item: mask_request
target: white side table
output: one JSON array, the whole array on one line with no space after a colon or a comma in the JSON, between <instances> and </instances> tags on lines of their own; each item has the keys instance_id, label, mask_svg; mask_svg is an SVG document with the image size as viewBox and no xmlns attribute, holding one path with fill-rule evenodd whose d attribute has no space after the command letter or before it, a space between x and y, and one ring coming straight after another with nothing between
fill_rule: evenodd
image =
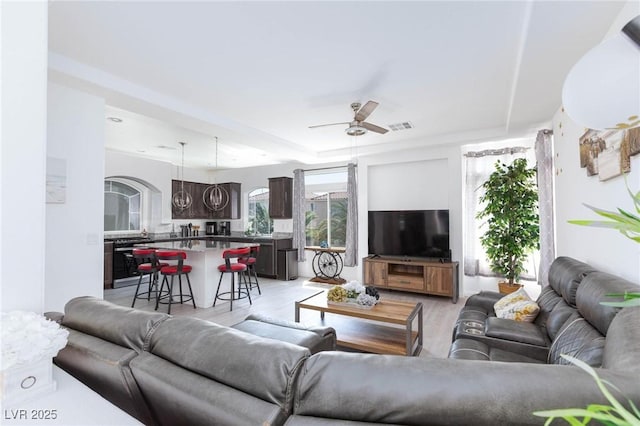
<instances>
[{"instance_id":1,"label":"white side table","mask_svg":"<svg viewBox=\"0 0 640 426\"><path fill-rule=\"evenodd\" d=\"M135 425L142 425L139 421L105 399L97 393L58 367L53 365L53 378L57 383L57 390L47 395L22 403L18 403L13 406L3 406L1 410L0 425L80 425L84 426L91 425L112 425L116 426Z\"/></svg>"}]
</instances>

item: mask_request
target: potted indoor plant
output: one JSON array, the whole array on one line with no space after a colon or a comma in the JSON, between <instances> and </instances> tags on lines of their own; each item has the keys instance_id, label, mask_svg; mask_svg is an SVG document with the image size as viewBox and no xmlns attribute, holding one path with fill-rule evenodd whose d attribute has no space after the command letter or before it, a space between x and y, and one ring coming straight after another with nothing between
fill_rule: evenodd
<instances>
[{"instance_id":1,"label":"potted indoor plant","mask_svg":"<svg viewBox=\"0 0 640 426\"><path fill-rule=\"evenodd\" d=\"M508 283L499 283L501 293L509 293L520 287L516 282L522 273L527 255L533 250L539 248L539 223L536 172L535 168L528 168L526 159L516 159L511 165L506 165L500 161L496 162L494 171L482 186L486 192L480 198L480 202L485 203L483 208L476 217L486 220L488 228L481 238L481 242L486 252L492 271L506 278Z\"/></svg>"}]
</instances>

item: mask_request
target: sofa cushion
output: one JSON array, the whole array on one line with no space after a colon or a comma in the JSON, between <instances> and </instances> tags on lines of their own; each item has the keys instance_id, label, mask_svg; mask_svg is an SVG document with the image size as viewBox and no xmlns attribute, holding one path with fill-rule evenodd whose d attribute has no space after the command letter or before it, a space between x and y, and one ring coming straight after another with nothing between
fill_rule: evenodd
<instances>
[{"instance_id":1,"label":"sofa cushion","mask_svg":"<svg viewBox=\"0 0 640 426\"><path fill-rule=\"evenodd\" d=\"M601 334L606 335L609 325L620 309L616 307L602 305L602 302L608 302L621 301L623 297L610 297L606 295L614 293L623 293L626 291L640 291L640 287L628 281L613 275L602 272L592 272L583 281L579 289L576 299L578 309L583 317L592 325L599 330Z\"/></svg>"},{"instance_id":2,"label":"sofa cushion","mask_svg":"<svg viewBox=\"0 0 640 426\"><path fill-rule=\"evenodd\" d=\"M531 301L531 299L522 286L516 291L508 294L499 300L494 304L494 310L497 317L502 318L509 310L511 305L521 301Z\"/></svg>"},{"instance_id":3,"label":"sofa cushion","mask_svg":"<svg viewBox=\"0 0 640 426\"><path fill-rule=\"evenodd\" d=\"M568 355L578 359L594 367L600 367L602 364L605 342L605 337L586 320L577 313L570 317L560 331L550 347L547 362L550 364L569 364L571 363L560 356L563 354Z\"/></svg>"},{"instance_id":4,"label":"sofa cushion","mask_svg":"<svg viewBox=\"0 0 640 426\"><path fill-rule=\"evenodd\" d=\"M558 294L562 296L568 305L576 307L576 295L577 289L580 285L584 277L590 273L596 271L596 269L587 264L572 258L560 256L554 260L550 266L548 277L549 279L549 284Z\"/></svg>"},{"instance_id":5,"label":"sofa cushion","mask_svg":"<svg viewBox=\"0 0 640 426\"><path fill-rule=\"evenodd\" d=\"M533 322L537 316L540 309L537 303L533 301L522 300L513 303L507 306L508 307L500 312L499 318L507 319L519 322Z\"/></svg>"},{"instance_id":6,"label":"sofa cushion","mask_svg":"<svg viewBox=\"0 0 640 426\"><path fill-rule=\"evenodd\" d=\"M467 360L423 358L344 353L335 351L315 354L307 362L296 384L294 415L390 424L417 425L529 425L541 424L545 421L532 415L534 411L606 402L591 377L575 367L513 362L491 362ZM630 380L625 380L625 391L630 389ZM639 395L637 389L630 395Z\"/></svg>"},{"instance_id":7,"label":"sofa cushion","mask_svg":"<svg viewBox=\"0 0 640 426\"><path fill-rule=\"evenodd\" d=\"M524 343L539 346L547 346L548 342L544 335L542 330L536 325L526 322L520 322L507 319L497 318L488 318L485 327L485 335L489 337L506 340Z\"/></svg>"},{"instance_id":8,"label":"sofa cushion","mask_svg":"<svg viewBox=\"0 0 640 426\"><path fill-rule=\"evenodd\" d=\"M640 377L640 362L638 362L638 354L640 354L640 307L628 307L621 310L612 321L608 329L603 358L602 366L607 369L616 370L632 377Z\"/></svg>"},{"instance_id":9,"label":"sofa cushion","mask_svg":"<svg viewBox=\"0 0 640 426\"><path fill-rule=\"evenodd\" d=\"M294 344L308 348L312 354L324 350L335 350L336 346L336 335L335 331L332 327L320 326L308 326L298 323L273 318L258 314L251 314L243 321L231 327L236 329L259 336L282 341Z\"/></svg>"},{"instance_id":10,"label":"sofa cushion","mask_svg":"<svg viewBox=\"0 0 640 426\"><path fill-rule=\"evenodd\" d=\"M543 361L510 351L494 348L482 342L475 340L462 338L456 340L452 345L449 352L449 358L471 360L489 361L510 362L543 363Z\"/></svg>"},{"instance_id":11,"label":"sofa cushion","mask_svg":"<svg viewBox=\"0 0 640 426\"><path fill-rule=\"evenodd\" d=\"M153 334L150 341L148 351L186 369L269 402L280 405L285 412L290 408L292 384L302 363L309 357L310 353L307 348L258 336L198 319L183 317L173 317L161 324Z\"/></svg>"},{"instance_id":12,"label":"sofa cushion","mask_svg":"<svg viewBox=\"0 0 640 426\"><path fill-rule=\"evenodd\" d=\"M547 286L542 289L540 294L536 301L540 309L540 310L535 320L535 324L542 326L546 324L548 316L550 313L560 301L563 301L562 297L550 286Z\"/></svg>"},{"instance_id":13,"label":"sofa cushion","mask_svg":"<svg viewBox=\"0 0 640 426\"><path fill-rule=\"evenodd\" d=\"M548 315L545 327L547 334L550 340L553 341L562 327L571 316L577 313L577 309L569 306L563 299L560 299L559 303L556 304L553 309Z\"/></svg>"},{"instance_id":14,"label":"sofa cushion","mask_svg":"<svg viewBox=\"0 0 640 426\"><path fill-rule=\"evenodd\" d=\"M94 297L85 296L72 299L65 306L65 312L60 325L98 337L121 346L133 349L139 352L144 349L149 337L157 326L171 316L163 313L148 312L116 305Z\"/></svg>"},{"instance_id":15,"label":"sofa cushion","mask_svg":"<svg viewBox=\"0 0 640 426\"><path fill-rule=\"evenodd\" d=\"M106 399L145 424L154 424L155 421L130 371L130 362L139 355L136 351L84 333L70 328L67 345L60 351L54 359L54 363L92 389ZM80 405L83 401L77 401Z\"/></svg>"},{"instance_id":16,"label":"sofa cushion","mask_svg":"<svg viewBox=\"0 0 640 426\"><path fill-rule=\"evenodd\" d=\"M281 425L288 414L286 410L279 406L223 384L209 379L204 376L182 368L177 365L152 354L145 352L131 361L131 368L134 376L157 421L153 424L167 426L182 425ZM207 357L207 353L200 353L201 358Z\"/></svg>"}]
</instances>

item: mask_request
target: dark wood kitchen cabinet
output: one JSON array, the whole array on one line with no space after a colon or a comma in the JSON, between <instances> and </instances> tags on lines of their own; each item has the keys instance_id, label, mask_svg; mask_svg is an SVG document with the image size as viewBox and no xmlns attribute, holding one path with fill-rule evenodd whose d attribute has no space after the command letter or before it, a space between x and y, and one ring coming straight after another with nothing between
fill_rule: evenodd
<instances>
[{"instance_id":1,"label":"dark wood kitchen cabinet","mask_svg":"<svg viewBox=\"0 0 640 426\"><path fill-rule=\"evenodd\" d=\"M223 209L216 211L210 210L205 204L203 198L206 190L211 184L200 183L184 181L184 191L188 193L192 199L192 205L188 208L183 210L177 209L172 203L172 219L241 219L241 184L232 182L217 184L228 193L229 197L228 203ZM182 181L178 180L172 180L172 195L181 190L182 186Z\"/></svg>"},{"instance_id":2,"label":"dark wood kitchen cabinet","mask_svg":"<svg viewBox=\"0 0 640 426\"><path fill-rule=\"evenodd\" d=\"M104 241L104 270L103 274L104 282L104 288L113 288L113 259L114 243L110 241Z\"/></svg>"},{"instance_id":3,"label":"dark wood kitchen cabinet","mask_svg":"<svg viewBox=\"0 0 640 426\"><path fill-rule=\"evenodd\" d=\"M229 196L228 204L222 210L216 211L211 211L207 209L211 215L206 218L219 219L241 219L241 183L223 183L218 185L226 190Z\"/></svg>"},{"instance_id":4,"label":"dark wood kitchen cabinet","mask_svg":"<svg viewBox=\"0 0 640 426\"><path fill-rule=\"evenodd\" d=\"M292 219L292 211L293 179L289 177L276 177L274 178L269 178L269 216L273 219Z\"/></svg>"}]
</instances>

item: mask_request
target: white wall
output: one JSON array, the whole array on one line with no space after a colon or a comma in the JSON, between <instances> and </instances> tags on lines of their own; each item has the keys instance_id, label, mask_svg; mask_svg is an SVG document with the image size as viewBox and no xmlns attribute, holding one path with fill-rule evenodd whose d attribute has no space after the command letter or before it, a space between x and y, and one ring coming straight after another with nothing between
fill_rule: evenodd
<instances>
[{"instance_id":1,"label":"white wall","mask_svg":"<svg viewBox=\"0 0 640 426\"><path fill-rule=\"evenodd\" d=\"M41 313L44 309L45 209L45 183L47 48L47 2L2 2L0 4L0 52L1 134L0 155L1 166L0 183L0 296L2 311L25 310Z\"/></svg>"},{"instance_id":2,"label":"white wall","mask_svg":"<svg viewBox=\"0 0 640 426\"><path fill-rule=\"evenodd\" d=\"M609 210L620 208L633 212L634 207L625 185L625 179L621 176L603 182L596 176L587 176L586 169L580 168L578 141L585 129L571 120L561 109L553 118L556 171L556 204L557 256L570 256L591 264L601 270L615 274L640 284L640 245L613 230L578 226L567 223L571 219L596 219L601 218L582 205L584 203ZM631 162L631 172L627 177L628 186L635 192L640 191L640 155L635 155Z\"/></svg>"},{"instance_id":3,"label":"white wall","mask_svg":"<svg viewBox=\"0 0 640 426\"><path fill-rule=\"evenodd\" d=\"M154 223L150 225L145 224L147 231L152 232L167 232L171 230L171 223L175 222L176 229L179 224L190 222L201 225L201 229L204 230L204 220L171 220L171 180L181 177L179 166L174 165L169 162L153 160L126 154L118 151L106 150L104 177L125 176L140 179L158 189L161 193L158 201L161 205L161 217L159 223ZM208 171L184 167L184 181L208 182Z\"/></svg>"},{"instance_id":4,"label":"white wall","mask_svg":"<svg viewBox=\"0 0 640 426\"><path fill-rule=\"evenodd\" d=\"M462 252L462 173L461 169L462 159L460 147L451 145L430 147L401 151L391 154L364 157L359 160L358 180L359 190L359 254L362 259L368 254L368 223L367 210L380 208L411 209L428 209L447 208L450 212L450 245L452 252L452 260L461 262ZM399 207L393 207L382 198L386 196L383 191L379 191L380 187L394 194L389 194L394 205ZM362 279L361 261L358 267L358 278ZM465 288L460 274L460 292Z\"/></svg>"},{"instance_id":5,"label":"white wall","mask_svg":"<svg viewBox=\"0 0 640 426\"><path fill-rule=\"evenodd\" d=\"M104 100L100 98L49 82L48 99L47 156L63 160L66 164L66 201L62 204L46 204L46 215L45 310L63 311L64 304L73 297L86 295L103 297L103 238L104 190L103 181L104 159Z\"/></svg>"},{"instance_id":6,"label":"white wall","mask_svg":"<svg viewBox=\"0 0 640 426\"><path fill-rule=\"evenodd\" d=\"M602 270L625 278L636 283L640 283L640 245L612 230L577 226L566 222L571 219L596 219L601 218L582 205L582 203L609 210L620 208L633 212L634 207L625 185L625 179L621 175L603 183L595 176L587 177L585 169L579 167L579 156L578 139L586 131L584 127L572 121L565 111L560 108L553 118L554 141L556 170L556 205L557 255L568 255L589 263ZM618 33L625 24L640 14L640 2L632 0L627 2L614 22L606 38ZM626 178L629 188L635 192L640 191L640 154L631 158L631 171Z\"/></svg>"},{"instance_id":7,"label":"white wall","mask_svg":"<svg viewBox=\"0 0 640 426\"><path fill-rule=\"evenodd\" d=\"M414 210L437 209L448 209L449 203L449 192L446 185L442 185L443 179L449 175L447 158L443 159L435 159L379 165L373 165L368 168L368 210Z\"/></svg>"}]
</instances>

